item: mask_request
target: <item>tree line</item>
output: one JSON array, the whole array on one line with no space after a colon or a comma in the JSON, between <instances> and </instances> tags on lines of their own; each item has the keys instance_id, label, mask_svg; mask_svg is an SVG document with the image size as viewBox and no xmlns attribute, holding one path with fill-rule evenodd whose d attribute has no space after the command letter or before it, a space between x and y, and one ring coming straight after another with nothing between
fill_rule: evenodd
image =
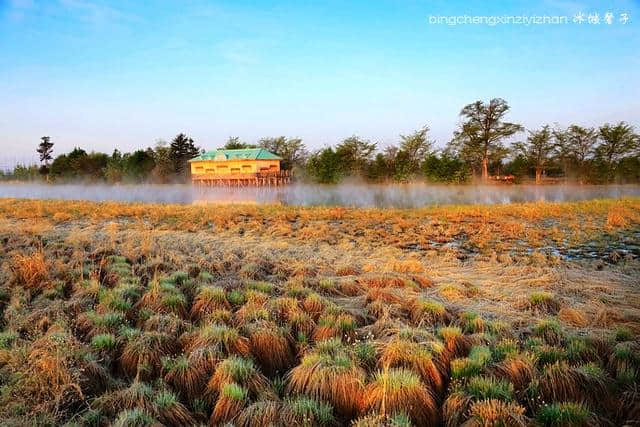
<instances>
[{"instance_id":1,"label":"tree line","mask_svg":"<svg viewBox=\"0 0 640 427\"><path fill-rule=\"evenodd\" d=\"M310 152L300 138L275 137L263 138L253 144L242 141L237 137L230 137L222 148L231 149L262 147L282 157L282 168L295 170L295 175L300 179L329 184L353 177L374 182L408 182L418 180L446 183L465 183L476 179L486 181L496 176L506 176L516 181L533 180L538 184L548 179L561 178L583 183L640 182L640 138L632 126L624 122L587 128L575 124L565 127L546 125L538 129L525 130L524 126L505 120L510 107L504 99L496 98L486 102L478 101L465 106L460 113L460 123L445 147L437 150L429 136L429 127L425 126L407 135L400 135L398 143L381 149L378 143L355 136L346 138L336 145ZM78 180L117 182L151 182L158 183L185 182L189 180L189 160L205 151L185 134L180 133L168 143L160 141L153 147L128 153L116 150L110 155L76 148L70 152L53 157L54 144L48 136L42 137L37 149L41 162L41 166L18 166L11 172L2 174L5 179L45 179L55 181Z\"/></svg>"}]
</instances>

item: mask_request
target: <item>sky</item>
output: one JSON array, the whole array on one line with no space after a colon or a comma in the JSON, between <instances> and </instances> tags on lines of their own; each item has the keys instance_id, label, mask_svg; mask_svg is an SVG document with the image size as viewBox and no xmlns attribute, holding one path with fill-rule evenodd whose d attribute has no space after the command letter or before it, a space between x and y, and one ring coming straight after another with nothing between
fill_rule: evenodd
<instances>
[{"instance_id":1,"label":"sky","mask_svg":"<svg viewBox=\"0 0 640 427\"><path fill-rule=\"evenodd\" d=\"M179 132L187 132L202 148L220 147L230 135L253 143L262 136L300 136L312 151L355 134L378 143L380 148L398 141L399 136L427 125L437 146L444 146L459 122L459 112L465 104L501 96L512 106L508 119L533 129L548 123L594 125L624 120L640 128L640 0L604 1L558 0L524 1L402 1L247 1L161 0L121 1L90 0L0 0L0 157L24 158L34 155L40 136L51 135L56 155L78 146L88 151L126 151L153 146L158 139L169 140ZM461 22L450 26L441 18L458 16L486 20L479 24ZM544 23L515 24L516 16L548 20ZM548 21L564 17L568 22L554 25ZM486 24L491 17L504 19L496 25Z\"/></svg>"}]
</instances>

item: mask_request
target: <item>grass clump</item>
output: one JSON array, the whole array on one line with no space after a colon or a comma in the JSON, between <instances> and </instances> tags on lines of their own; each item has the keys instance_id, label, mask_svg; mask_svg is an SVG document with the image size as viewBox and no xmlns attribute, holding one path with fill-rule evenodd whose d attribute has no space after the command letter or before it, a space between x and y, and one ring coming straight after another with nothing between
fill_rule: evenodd
<instances>
[{"instance_id":1,"label":"grass clump","mask_svg":"<svg viewBox=\"0 0 640 427\"><path fill-rule=\"evenodd\" d=\"M282 328L271 322L263 321L251 326L249 333L249 345L252 354L266 373L272 375L278 372L283 372L289 369L295 360L293 347L292 343L293 339L286 328Z\"/></svg>"},{"instance_id":2,"label":"grass clump","mask_svg":"<svg viewBox=\"0 0 640 427\"><path fill-rule=\"evenodd\" d=\"M565 334L561 325L557 321L553 320L543 320L538 322L535 326L533 330L535 336L540 338L544 340L547 344L552 345L562 345L565 339Z\"/></svg>"},{"instance_id":3,"label":"grass clump","mask_svg":"<svg viewBox=\"0 0 640 427\"><path fill-rule=\"evenodd\" d=\"M0 333L0 349L3 350L9 350L18 339L19 338L19 334L17 332L13 331L5 331Z\"/></svg>"},{"instance_id":4,"label":"grass clump","mask_svg":"<svg viewBox=\"0 0 640 427\"><path fill-rule=\"evenodd\" d=\"M271 396L268 380L259 370L251 359L235 356L231 356L221 362L217 365L213 374L209 380L206 387L209 398L213 401L219 396L226 385L235 384L242 386L253 396Z\"/></svg>"},{"instance_id":5,"label":"grass clump","mask_svg":"<svg viewBox=\"0 0 640 427\"><path fill-rule=\"evenodd\" d=\"M536 368L536 360L535 356L528 353L521 353L517 354L512 354L508 356L503 360L492 367L492 372L499 378L507 379L514 387L517 392L523 392L528 385L536 378L538 372Z\"/></svg>"},{"instance_id":6,"label":"grass clump","mask_svg":"<svg viewBox=\"0 0 640 427\"><path fill-rule=\"evenodd\" d=\"M235 289L237 290L233 290L227 294L227 299L230 304L234 306L239 306L245 303L246 299L246 297L245 293L240 290Z\"/></svg>"},{"instance_id":7,"label":"grass clump","mask_svg":"<svg viewBox=\"0 0 640 427\"><path fill-rule=\"evenodd\" d=\"M216 352L228 355L248 356L250 352L249 342L247 338L241 335L237 329L225 325L217 324L213 324L202 327L185 337L185 344L184 348L188 352L209 347L215 349Z\"/></svg>"},{"instance_id":8,"label":"grass clump","mask_svg":"<svg viewBox=\"0 0 640 427\"><path fill-rule=\"evenodd\" d=\"M471 397L477 400L492 399L496 399L508 402L514 400L514 391L513 386L509 381L488 377L474 377L476 378L471 378L464 388L466 394Z\"/></svg>"},{"instance_id":9,"label":"grass clump","mask_svg":"<svg viewBox=\"0 0 640 427\"><path fill-rule=\"evenodd\" d=\"M315 349L303 357L300 364L293 368L287 375L287 392L304 394L313 399L326 401L332 404L338 413L344 416L351 417L359 411L360 401L364 388L365 371L357 363L349 350L338 340L332 339L317 344Z\"/></svg>"},{"instance_id":10,"label":"grass clump","mask_svg":"<svg viewBox=\"0 0 640 427\"><path fill-rule=\"evenodd\" d=\"M282 404L280 401L268 400L260 400L246 407L242 411L234 421L234 425L241 427L251 427L274 426L281 425Z\"/></svg>"},{"instance_id":11,"label":"grass clump","mask_svg":"<svg viewBox=\"0 0 640 427\"><path fill-rule=\"evenodd\" d=\"M470 312L462 312L459 317L459 323L465 333L481 333L485 331L485 321L481 316L476 313Z\"/></svg>"},{"instance_id":12,"label":"grass clump","mask_svg":"<svg viewBox=\"0 0 640 427\"><path fill-rule=\"evenodd\" d=\"M459 358L453 359L450 363L450 373L452 379L460 379L472 377L481 375L484 370L484 365L470 358Z\"/></svg>"},{"instance_id":13,"label":"grass clump","mask_svg":"<svg viewBox=\"0 0 640 427\"><path fill-rule=\"evenodd\" d=\"M227 296L225 291L223 288L215 286L203 286L198 291L191 308L191 317L195 319L200 319L219 310L228 310L231 308L230 304L227 300Z\"/></svg>"},{"instance_id":14,"label":"grass clump","mask_svg":"<svg viewBox=\"0 0 640 427\"><path fill-rule=\"evenodd\" d=\"M223 386L220 392L220 395L216 403L210 419L210 425L222 425L231 421L238 415L246 404L248 399L248 391L243 387L235 383L231 383Z\"/></svg>"},{"instance_id":15,"label":"grass clump","mask_svg":"<svg viewBox=\"0 0 640 427\"><path fill-rule=\"evenodd\" d=\"M561 305L556 299L553 294L546 292L534 292L529 295L528 301L527 308L537 313L554 314L558 313L561 307Z\"/></svg>"},{"instance_id":16,"label":"grass clump","mask_svg":"<svg viewBox=\"0 0 640 427\"><path fill-rule=\"evenodd\" d=\"M463 356L468 352L472 345L472 341L469 336L464 335L459 327L453 326L449 327L442 327L437 330L438 336L444 341L446 350L454 356Z\"/></svg>"},{"instance_id":17,"label":"grass clump","mask_svg":"<svg viewBox=\"0 0 640 427\"><path fill-rule=\"evenodd\" d=\"M423 298L415 298L410 305L410 309L411 319L414 324L434 325L439 323L443 323L448 320L449 316L443 304L435 300Z\"/></svg>"},{"instance_id":18,"label":"grass clump","mask_svg":"<svg viewBox=\"0 0 640 427\"><path fill-rule=\"evenodd\" d=\"M268 282L260 281L255 281L246 283L246 288L249 290L253 290L258 291L264 294L270 295L273 294L276 288L274 284Z\"/></svg>"},{"instance_id":19,"label":"grass clump","mask_svg":"<svg viewBox=\"0 0 640 427\"><path fill-rule=\"evenodd\" d=\"M436 425L439 417L437 404L432 394L415 372L402 368L397 368L377 372L366 390L364 404L365 411L372 411L381 415L403 412L417 425Z\"/></svg>"},{"instance_id":20,"label":"grass clump","mask_svg":"<svg viewBox=\"0 0 640 427\"><path fill-rule=\"evenodd\" d=\"M167 390L162 390L155 396L154 403L158 419L165 425L171 425L182 426L195 425L196 422L189 410L178 399L175 393Z\"/></svg>"},{"instance_id":21,"label":"grass clump","mask_svg":"<svg viewBox=\"0 0 640 427\"><path fill-rule=\"evenodd\" d=\"M632 340L634 335L632 330L629 328L625 326L621 326L615 329L614 337L615 341L620 342L628 341Z\"/></svg>"},{"instance_id":22,"label":"grass clump","mask_svg":"<svg viewBox=\"0 0 640 427\"><path fill-rule=\"evenodd\" d=\"M91 341L91 346L99 351L112 351L116 349L118 345L117 339L115 335L107 333L108 334L99 334L93 337Z\"/></svg>"},{"instance_id":23,"label":"grass clump","mask_svg":"<svg viewBox=\"0 0 640 427\"><path fill-rule=\"evenodd\" d=\"M432 353L423 345L401 338L392 341L382 346L378 363L380 368L384 370L391 368L407 368L417 373L425 384L430 387L433 392L438 395L442 392L444 385L444 380L441 373L433 359Z\"/></svg>"},{"instance_id":24,"label":"grass clump","mask_svg":"<svg viewBox=\"0 0 640 427\"><path fill-rule=\"evenodd\" d=\"M577 427L587 425L592 418L592 414L583 404L574 402L561 402L542 406L536 413L536 420L541 426L550 427Z\"/></svg>"},{"instance_id":25,"label":"grass clump","mask_svg":"<svg viewBox=\"0 0 640 427\"><path fill-rule=\"evenodd\" d=\"M153 416L147 412L139 408L135 408L130 410L125 410L119 413L116 418L113 424L112 423L113 427L149 427L157 424L157 420L155 420Z\"/></svg>"},{"instance_id":26,"label":"grass clump","mask_svg":"<svg viewBox=\"0 0 640 427\"><path fill-rule=\"evenodd\" d=\"M307 425L330 426L337 424L333 413L333 409L330 404L303 396L300 396L287 400L283 409L281 420L284 425Z\"/></svg>"},{"instance_id":27,"label":"grass clump","mask_svg":"<svg viewBox=\"0 0 640 427\"><path fill-rule=\"evenodd\" d=\"M457 382L453 383L452 390L445 401L442 410L444 421L446 426L455 426L462 425L469 417L471 412L470 409L474 403L484 401L495 400L507 403L513 402L515 397L514 389L512 384L505 380L482 376L472 377L465 382ZM488 408L482 407L483 411Z\"/></svg>"},{"instance_id":28,"label":"grass clump","mask_svg":"<svg viewBox=\"0 0 640 427\"><path fill-rule=\"evenodd\" d=\"M470 421L464 425L477 426L498 426L525 427L529 425L529 421L524 414L526 410L523 406L513 402L506 402L495 399L488 399L474 402L470 408Z\"/></svg>"},{"instance_id":29,"label":"grass clump","mask_svg":"<svg viewBox=\"0 0 640 427\"><path fill-rule=\"evenodd\" d=\"M367 370L370 370L374 368L377 362L377 350L375 345L370 342L366 341L362 341L357 343L354 347L354 354L360 365Z\"/></svg>"},{"instance_id":30,"label":"grass clump","mask_svg":"<svg viewBox=\"0 0 640 427\"><path fill-rule=\"evenodd\" d=\"M176 344L172 336L159 332L150 332L146 331L136 335L125 344L120 360L122 368L129 376L134 377L140 376L144 378L152 377L160 369L162 358L170 354L174 351Z\"/></svg>"},{"instance_id":31,"label":"grass clump","mask_svg":"<svg viewBox=\"0 0 640 427\"><path fill-rule=\"evenodd\" d=\"M351 425L353 427L410 427L415 426L409 416L403 413L386 415L374 414L376 413L363 416L354 421Z\"/></svg>"}]
</instances>

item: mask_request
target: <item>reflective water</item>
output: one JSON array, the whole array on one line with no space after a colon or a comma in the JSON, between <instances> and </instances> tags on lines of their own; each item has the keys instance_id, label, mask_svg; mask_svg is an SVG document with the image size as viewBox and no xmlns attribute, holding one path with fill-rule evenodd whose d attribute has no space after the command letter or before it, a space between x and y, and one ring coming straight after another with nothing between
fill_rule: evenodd
<instances>
[{"instance_id":1,"label":"reflective water","mask_svg":"<svg viewBox=\"0 0 640 427\"><path fill-rule=\"evenodd\" d=\"M242 188L200 188L186 185L57 185L19 183L0 183L0 198L20 198L134 202L191 204L196 203L280 204L305 206L316 205L407 208L441 204L501 204L514 202L586 200L600 198L640 197L640 185L585 186L557 185L536 186L514 185L456 186L418 184L399 185L344 184L332 186L297 184L282 187Z\"/></svg>"}]
</instances>

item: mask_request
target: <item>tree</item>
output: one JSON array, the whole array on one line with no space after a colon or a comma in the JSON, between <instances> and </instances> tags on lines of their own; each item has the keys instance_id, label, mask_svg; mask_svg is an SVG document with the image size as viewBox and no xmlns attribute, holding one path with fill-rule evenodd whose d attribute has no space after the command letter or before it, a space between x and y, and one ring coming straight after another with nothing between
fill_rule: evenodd
<instances>
[{"instance_id":1,"label":"tree","mask_svg":"<svg viewBox=\"0 0 640 427\"><path fill-rule=\"evenodd\" d=\"M307 173L319 182L327 184L339 182L342 177L341 159L333 148L329 147L316 152L310 157L307 163Z\"/></svg>"},{"instance_id":2,"label":"tree","mask_svg":"<svg viewBox=\"0 0 640 427\"><path fill-rule=\"evenodd\" d=\"M509 106L505 100L498 98L490 100L488 104L479 101L469 104L462 109L460 115L465 120L454 134L453 143L458 146L458 150L480 164L482 179L488 180L488 168L490 159L503 151L502 141L525 129L521 125L502 121L509 110Z\"/></svg>"},{"instance_id":3,"label":"tree","mask_svg":"<svg viewBox=\"0 0 640 427\"><path fill-rule=\"evenodd\" d=\"M235 136L237 137L229 137L227 141L223 147L223 149L243 149L256 148L256 145L246 143L246 142L241 141L239 137Z\"/></svg>"},{"instance_id":4,"label":"tree","mask_svg":"<svg viewBox=\"0 0 640 427\"><path fill-rule=\"evenodd\" d=\"M611 182L616 176L618 163L627 155L631 153L638 147L640 137L634 132L634 128L624 122L620 122L614 126L607 123L603 126L599 128L599 135L601 142L595 151L598 158L604 163L607 182Z\"/></svg>"},{"instance_id":5,"label":"tree","mask_svg":"<svg viewBox=\"0 0 640 427\"><path fill-rule=\"evenodd\" d=\"M49 171L49 163L52 159L52 155L54 143L52 143L49 136L43 136L39 145L36 151L39 153L40 161L42 165L40 169L40 173L48 177Z\"/></svg>"},{"instance_id":6,"label":"tree","mask_svg":"<svg viewBox=\"0 0 640 427\"><path fill-rule=\"evenodd\" d=\"M92 152L89 154L83 149L76 147L70 153L57 156L51 164L51 176L67 179L94 180L103 179L107 170L110 157L104 153Z\"/></svg>"},{"instance_id":7,"label":"tree","mask_svg":"<svg viewBox=\"0 0 640 427\"><path fill-rule=\"evenodd\" d=\"M287 138L283 136L278 136L280 137L262 138L259 142L259 146L279 156L283 159L281 163L281 167L288 170L293 168L294 165L302 165L307 155L307 152L305 146L300 138Z\"/></svg>"},{"instance_id":8,"label":"tree","mask_svg":"<svg viewBox=\"0 0 640 427\"><path fill-rule=\"evenodd\" d=\"M123 156L123 168L125 176L128 179L136 181L142 181L147 179L150 177L151 173L155 166L154 156L154 152L150 147L146 150L137 150L132 153L128 153Z\"/></svg>"},{"instance_id":9,"label":"tree","mask_svg":"<svg viewBox=\"0 0 640 427\"><path fill-rule=\"evenodd\" d=\"M369 163L377 145L367 140L364 140L355 135L345 139L337 146L335 151L340 160L341 168L346 174L357 175L361 175Z\"/></svg>"},{"instance_id":10,"label":"tree","mask_svg":"<svg viewBox=\"0 0 640 427\"><path fill-rule=\"evenodd\" d=\"M383 181L387 179L393 175L393 168L392 161L386 153L377 153L372 162L370 162L366 169L365 174L366 178L375 181Z\"/></svg>"},{"instance_id":11,"label":"tree","mask_svg":"<svg viewBox=\"0 0 640 427\"><path fill-rule=\"evenodd\" d=\"M595 152L595 148L598 138L598 132L593 128L586 128L576 125L571 125L568 129L566 134L568 146L573 160L575 162L578 174L578 178L580 183L584 182L586 175L586 166L588 161Z\"/></svg>"},{"instance_id":12,"label":"tree","mask_svg":"<svg viewBox=\"0 0 640 427\"><path fill-rule=\"evenodd\" d=\"M81 174L81 169L87 156L87 152L77 146L70 153L57 156L51 164L51 175L58 177L67 179L78 178Z\"/></svg>"},{"instance_id":13,"label":"tree","mask_svg":"<svg viewBox=\"0 0 640 427\"><path fill-rule=\"evenodd\" d=\"M535 169L535 181L538 185L541 181L542 171L546 168L551 158L554 151L554 143L552 137L552 133L549 126L545 125L540 130L534 131L529 131L529 135L526 142L518 142L512 145L516 151L524 157L524 159L531 163Z\"/></svg>"},{"instance_id":14,"label":"tree","mask_svg":"<svg viewBox=\"0 0 640 427\"><path fill-rule=\"evenodd\" d=\"M429 129L426 125L424 127L409 135L400 135L401 141L399 151L403 153L401 157L404 163L403 165L404 173L408 176L414 175L420 170L420 166L431 153L432 140L431 142L427 136Z\"/></svg>"},{"instance_id":15,"label":"tree","mask_svg":"<svg viewBox=\"0 0 640 427\"><path fill-rule=\"evenodd\" d=\"M112 156L108 159L107 166L105 169L104 175L107 181L113 183L117 182L121 182L124 178L124 161L126 154L124 157L118 149L114 149Z\"/></svg>"},{"instance_id":16,"label":"tree","mask_svg":"<svg viewBox=\"0 0 640 427\"><path fill-rule=\"evenodd\" d=\"M188 177L189 169L189 160L199 155L202 151L197 147L195 146L194 141L183 133L179 133L171 142L169 148L169 155L174 167L174 171L179 177L184 178Z\"/></svg>"},{"instance_id":17,"label":"tree","mask_svg":"<svg viewBox=\"0 0 640 427\"><path fill-rule=\"evenodd\" d=\"M423 173L428 180L432 182L453 183L459 184L468 181L471 172L466 164L462 160L455 156L447 150L444 150L439 156L434 153L429 155L422 164Z\"/></svg>"},{"instance_id":18,"label":"tree","mask_svg":"<svg viewBox=\"0 0 640 427\"><path fill-rule=\"evenodd\" d=\"M159 183L166 183L170 181L174 173L175 169L174 161L171 156L171 151L166 141L162 140L158 140L154 149L153 152L154 167L151 174L153 181Z\"/></svg>"},{"instance_id":19,"label":"tree","mask_svg":"<svg viewBox=\"0 0 640 427\"><path fill-rule=\"evenodd\" d=\"M522 178L528 176L531 170L532 169L536 170L531 160L522 154L518 154L504 165L504 175L512 175L514 178L514 182L517 183L521 182Z\"/></svg>"},{"instance_id":20,"label":"tree","mask_svg":"<svg viewBox=\"0 0 640 427\"><path fill-rule=\"evenodd\" d=\"M554 152L553 154L560 162L564 176L566 179L569 175L569 167L572 156L572 152L570 143L568 129L563 129L556 125L552 132L554 143Z\"/></svg>"}]
</instances>

